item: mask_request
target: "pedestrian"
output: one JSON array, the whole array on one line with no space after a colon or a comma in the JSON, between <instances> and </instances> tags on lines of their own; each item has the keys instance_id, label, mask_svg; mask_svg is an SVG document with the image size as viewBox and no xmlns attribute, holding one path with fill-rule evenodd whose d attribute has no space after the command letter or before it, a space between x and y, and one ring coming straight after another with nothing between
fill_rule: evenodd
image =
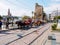
<instances>
[{"instance_id":1,"label":"pedestrian","mask_svg":"<svg viewBox=\"0 0 60 45\"><path fill-rule=\"evenodd\" d=\"M2 21L0 19L0 31L2 28Z\"/></svg>"},{"instance_id":2,"label":"pedestrian","mask_svg":"<svg viewBox=\"0 0 60 45\"><path fill-rule=\"evenodd\" d=\"M6 25L6 29L9 29L9 22L7 20Z\"/></svg>"}]
</instances>

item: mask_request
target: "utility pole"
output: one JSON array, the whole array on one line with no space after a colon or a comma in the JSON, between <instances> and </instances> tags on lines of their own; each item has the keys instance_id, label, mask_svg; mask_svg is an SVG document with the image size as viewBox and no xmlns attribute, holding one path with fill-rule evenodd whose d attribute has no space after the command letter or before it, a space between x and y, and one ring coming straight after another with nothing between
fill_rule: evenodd
<instances>
[{"instance_id":1,"label":"utility pole","mask_svg":"<svg viewBox=\"0 0 60 45\"><path fill-rule=\"evenodd\" d=\"M57 19L56 17L58 23L58 7L57 9Z\"/></svg>"}]
</instances>

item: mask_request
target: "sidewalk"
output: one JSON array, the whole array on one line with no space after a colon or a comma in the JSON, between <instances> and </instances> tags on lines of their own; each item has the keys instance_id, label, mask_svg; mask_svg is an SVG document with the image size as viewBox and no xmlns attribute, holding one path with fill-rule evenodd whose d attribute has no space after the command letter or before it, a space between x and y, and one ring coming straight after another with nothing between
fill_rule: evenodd
<instances>
[{"instance_id":1,"label":"sidewalk","mask_svg":"<svg viewBox=\"0 0 60 45\"><path fill-rule=\"evenodd\" d=\"M0 30L0 32L6 31L13 30L18 28L17 25L11 26L10 24L9 26L9 30L8 28L7 30L5 25L2 25L2 30Z\"/></svg>"},{"instance_id":2,"label":"sidewalk","mask_svg":"<svg viewBox=\"0 0 60 45\"><path fill-rule=\"evenodd\" d=\"M48 25L44 26L44 28L39 29L38 27L39 31L37 32L33 32L33 33L22 38L13 42L9 43L9 45L30 45L31 41L32 43L34 39L35 40L38 36L41 36L39 35L43 33L43 32L47 27L46 26ZM37 42L33 44L31 45L33 45L37 43ZM30 31L29 30L29 32L30 32Z\"/></svg>"},{"instance_id":3,"label":"sidewalk","mask_svg":"<svg viewBox=\"0 0 60 45\"><path fill-rule=\"evenodd\" d=\"M60 32L53 32L51 33L55 35L56 40L47 40L45 44L46 45L60 45Z\"/></svg>"},{"instance_id":4,"label":"sidewalk","mask_svg":"<svg viewBox=\"0 0 60 45\"><path fill-rule=\"evenodd\" d=\"M9 25L9 30L8 28L7 30L5 25L2 26L2 30L0 30L0 32L5 31L13 30L18 28L18 27L15 23L12 27L12 25ZM44 26L42 25L38 27Z\"/></svg>"},{"instance_id":5,"label":"sidewalk","mask_svg":"<svg viewBox=\"0 0 60 45\"><path fill-rule=\"evenodd\" d=\"M23 30L16 33L16 32L14 32L15 34L10 34L10 35L4 36L0 39L0 43L1 45L7 45L13 42L17 45L19 44L19 45L25 45L26 43L23 42L23 41L29 42L32 41L35 37L38 37L36 35L38 35L38 34L36 34L36 32L34 32L35 33L26 37L25 35L28 35L30 33L36 30L46 26L41 26L37 28L32 28L28 30ZM25 36L24 40L23 38L21 38L21 36ZM16 40L17 42L15 43ZM20 38L22 39L20 40ZM19 40L19 42L18 41ZM20 42L20 41L22 41ZM40 30L41 31L41 30ZM43 31L43 30L42 31ZM19 43L20 43L20 44Z\"/></svg>"}]
</instances>

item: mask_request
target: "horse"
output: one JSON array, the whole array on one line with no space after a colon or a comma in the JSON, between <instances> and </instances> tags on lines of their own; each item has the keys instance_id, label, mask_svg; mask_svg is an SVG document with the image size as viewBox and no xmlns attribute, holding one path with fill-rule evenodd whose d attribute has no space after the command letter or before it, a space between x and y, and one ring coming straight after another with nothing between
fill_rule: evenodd
<instances>
[{"instance_id":1,"label":"horse","mask_svg":"<svg viewBox=\"0 0 60 45\"><path fill-rule=\"evenodd\" d=\"M32 27L32 19L27 19L23 21L23 20L16 21L16 23L19 29L20 28L26 27L29 28L27 27Z\"/></svg>"},{"instance_id":2,"label":"horse","mask_svg":"<svg viewBox=\"0 0 60 45\"><path fill-rule=\"evenodd\" d=\"M22 28L24 25L25 27L25 23L21 21L16 21L16 23L18 27L18 28Z\"/></svg>"}]
</instances>

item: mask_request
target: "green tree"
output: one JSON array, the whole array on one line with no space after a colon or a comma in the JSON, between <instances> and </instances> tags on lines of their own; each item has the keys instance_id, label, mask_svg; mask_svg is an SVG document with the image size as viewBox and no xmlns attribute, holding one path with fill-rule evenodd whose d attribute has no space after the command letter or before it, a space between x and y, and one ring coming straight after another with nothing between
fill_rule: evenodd
<instances>
[{"instance_id":1,"label":"green tree","mask_svg":"<svg viewBox=\"0 0 60 45\"><path fill-rule=\"evenodd\" d=\"M20 17L14 16L15 19L18 19Z\"/></svg>"},{"instance_id":2,"label":"green tree","mask_svg":"<svg viewBox=\"0 0 60 45\"><path fill-rule=\"evenodd\" d=\"M29 16L23 16L22 19L23 20L30 18Z\"/></svg>"},{"instance_id":3,"label":"green tree","mask_svg":"<svg viewBox=\"0 0 60 45\"><path fill-rule=\"evenodd\" d=\"M60 16L58 16L58 19L60 19Z\"/></svg>"},{"instance_id":4,"label":"green tree","mask_svg":"<svg viewBox=\"0 0 60 45\"><path fill-rule=\"evenodd\" d=\"M3 19L2 15L1 17L0 15L0 20Z\"/></svg>"},{"instance_id":5,"label":"green tree","mask_svg":"<svg viewBox=\"0 0 60 45\"><path fill-rule=\"evenodd\" d=\"M55 16L54 19L55 21L57 18L57 16Z\"/></svg>"},{"instance_id":6,"label":"green tree","mask_svg":"<svg viewBox=\"0 0 60 45\"><path fill-rule=\"evenodd\" d=\"M58 19L60 19L60 16L55 16L54 19L55 22L58 22Z\"/></svg>"},{"instance_id":7,"label":"green tree","mask_svg":"<svg viewBox=\"0 0 60 45\"><path fill-rule=\"evenodd\" d=\"M59 19L60 19L60 16L56 16L55 15L54 20Z\"/></svg>"},{"instance_id":8,"label":"green tree","mask_svg":"<svg viewBox=\"0 0 60 45\"><path fill-rule=\"evenodd\" d=\"M45 12L43 12L43 20L47 20L47 16Z\"/></svg>"}]
</instances>

